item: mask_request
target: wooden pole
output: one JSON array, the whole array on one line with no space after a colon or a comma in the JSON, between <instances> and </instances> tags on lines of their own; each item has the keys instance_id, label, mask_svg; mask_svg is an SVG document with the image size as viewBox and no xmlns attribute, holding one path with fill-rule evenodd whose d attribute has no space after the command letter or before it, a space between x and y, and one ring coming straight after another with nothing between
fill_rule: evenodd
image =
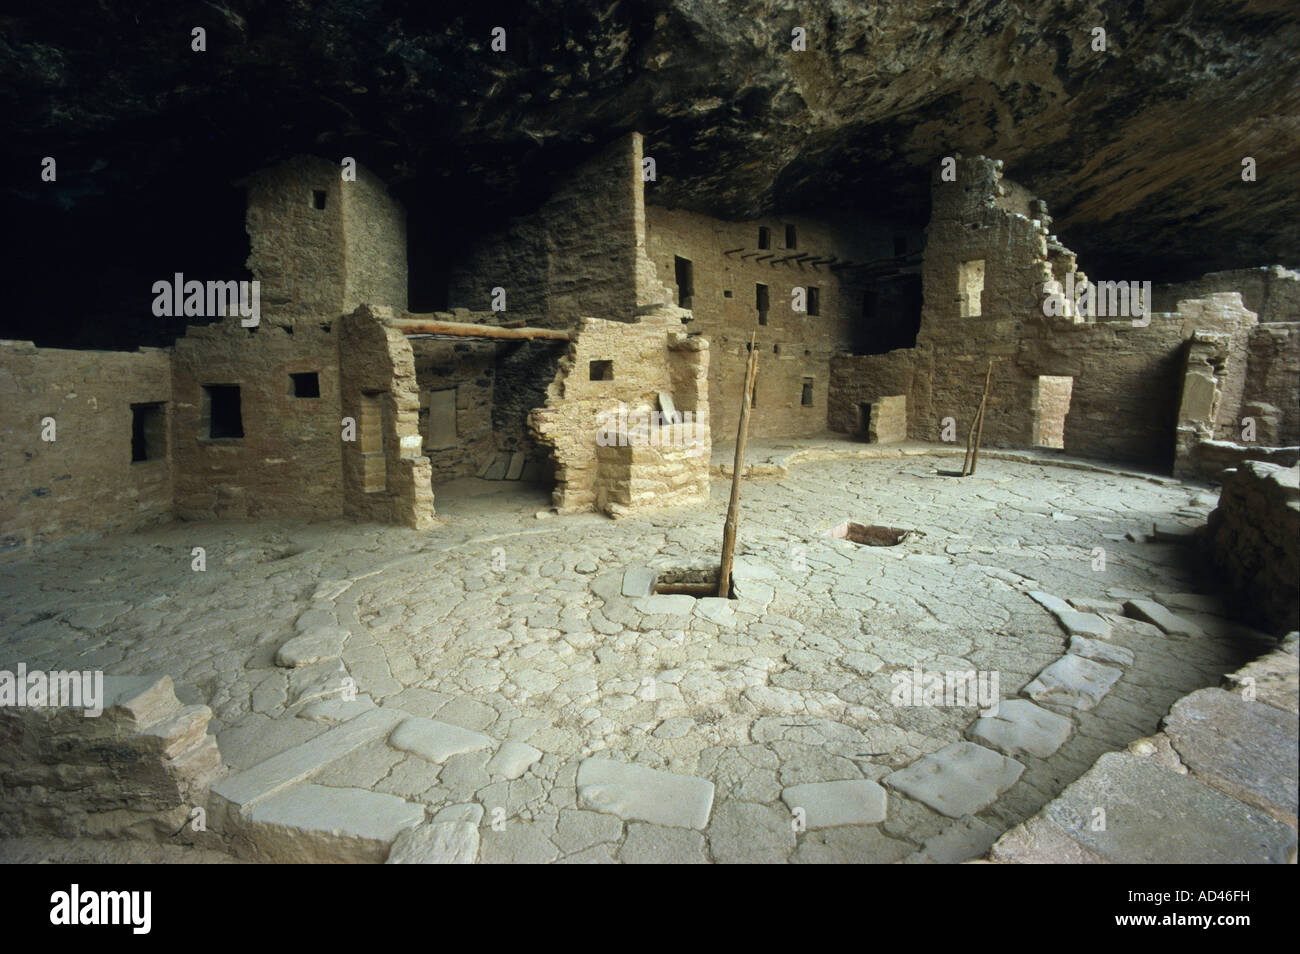
<instances>
[{"instance_id":1,"label":"wooden pole","mask_svg":"<svg viewBox=\"0 0 1300 954\"><path fill-rule=\"evenodd\" d=\"M719 597L726 598L730 597L730 576L733 564L737 530L741 474L743 470L751 405L755 380L758 353L755 344L756 334L751 339L733 466L733 478L727 515L725 520L722 553L717 593Z\"/></svg>"},{"instance_id":2,"label":"wooden pole","mask_svg":"<svg viewBox=\"0 0 1300 954\"><path fill-rule=\"evenodd\" d=\"M968 436L967 450L963 465L962 476L974 475L977 460L979 444L982 437L982 429L984 416L991 383L991 376L993 361L990 359L986 375L986 380L982 396Z\"/></svg>"},{"instance_id":3,"label":"wooden pole","mask_svg":"<svg viewBox=\"0 0 1300 954\"><path fill-rule=\"evenodd\" d=\"M507 327L495 325L410 318L395 318L385 322L388 326L400 330L404 335L430 334L510 340L544 339L569 341L570 333L561 330L525 327Z\"/></svg>"}]
</instances>

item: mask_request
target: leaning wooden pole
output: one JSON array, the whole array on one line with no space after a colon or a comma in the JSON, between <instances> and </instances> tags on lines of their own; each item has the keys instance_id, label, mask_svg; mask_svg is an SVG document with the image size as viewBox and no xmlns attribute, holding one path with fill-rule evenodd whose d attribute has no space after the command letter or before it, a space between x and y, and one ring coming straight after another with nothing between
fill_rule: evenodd
<instances>
[{"instance_id":1,"label":"leaning wooden pole","mask_svg":"<svg viewBox=\"0 0 1300 954\"><path fill-rule=\"evenodd\" d=\"M991 385L991 374L994 361L990 360L986 374L986 380L981 400L971 427L968 443L966 458L963 465L962 476L974 475L978 459L979 445L982 439L982 433L984 417Z\"/></svg>"},{"instance_id":2,"label":"leaning wooden pole","mask_svg":"<svg viewBox=\"0 0 1300 954\"><path fill-rule=\"evenodd\" d=\"M733 467L733 477L729 503L725 524L717 596L724 598L730 597L730 579L733 563L737 531L741 475L743 470L758 353L755 344L755 336L752 335L746 373Z\"/></svg>"}]
</instances>

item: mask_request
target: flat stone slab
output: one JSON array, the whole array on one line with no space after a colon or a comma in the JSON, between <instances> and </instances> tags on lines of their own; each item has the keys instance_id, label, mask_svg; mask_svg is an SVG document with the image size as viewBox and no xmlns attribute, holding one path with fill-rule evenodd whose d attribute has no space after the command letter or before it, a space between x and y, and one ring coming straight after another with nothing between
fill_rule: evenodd
<instances>
[{"instance_id":1,"label":"flat stone slab","mask_svg":"<svg viewBox=\"0 0 1300 954\"><path fill-rule=\"evenodd\" d=\"M703 597L695 600L694 613L700 617L721 625L735 625L735 602L726 598L712 597Z\"/></svg>"},{"instance_id":2,"label":"flat stone slab","mask_svg":"<svg viewBox=\"0 0 1300 954\"><path fill-rule=\"evenodd\" d=\"M516 741L507 741L502 744L498 751L487 764L488 773L513 780L520 777L543 756L539 749L525 743Z\"/></svg>"},{"instance_id":3,"label":"flat stone slab","mask_svg":"<svg viewBox=\"0 0 1300 954\"><path fill-rule=\"evenodd\" d=\"M658 576L657 572L647 567L631 567L624 573L621 590L623 596L631 598L646 597L651 595Z\"/></svg>"},{"instance_id":4,"label":"flat stone slab","mask_svg":"<svg viewBox=\"0 0 1300 954\"><path fill-rule=\"evenodd\" d=\"M1183 762L1196 775L1224 793L1263 810L1280 821L1295 827L1300 769L1300 718L1258 701L1248 701L1239 694L1208 687L1176 701L1165 721L1165 731Z\"/></svg>"},{"instance_id":5,"label":"flat stone slab","mask_svg":"<svg viewBox=\"0 0 1300 954\"><path fill-rule=\"evenodd\" d=\"M373 698L366 694L359 694L350 701L337 697L321 699L302 706L296 713L297 717L320 723L338 724L349 721L363 713L376 708Z\"/></svg>"},{"instance_id":6,"label":"flat stone slab","mask_svg":"<svg viewBox=\"0 0 1300 954\"><path fill-rule=\"evenodd\" d=\"M708 823L714 796L714 784L707 780L601 758L587 758L579 766L576 779L579 802L585 807L629 820L638 820L671 827L704 829Z\"/></svg>"},{"instance_id":7,"label":"flat stone slab","mask_svg":"<svg viewBox=\"0 0 1300 954\"><path fill-rule=\"evenodd\" d=\"M297 668L324 660L338 659L342 654L345 642L350 635L349 631L337 626L316 626L288 640L277 652L275 661L277 665L290 668Z\"/></svg>"},{"instance_id":8,"label":"flat stone slab","mask_svg":"<svg viewBox=\"0 0 1300 954\"><path fill-rule=\"evenodd\" d=\"M248 816L246 830L259 855L282 862L322 861L356 862L378 861L388 854L389 847L402 831L424 821L424 806L409 803L396 796L354 788L337 788L303 783L254 806Z\"/></svg>"},{"instance_id":9,"label":"flat stone slab","mask_svg":"<svg viewBox=\"0 0 1300 954\"><path fill-rule=\"evenodd\" d=\"M993 803L1000 794L1016 783L1025 769L1021 763L982 746L967 742L956 742L885 777L884 784L954 819L976 813Z\"/></svg>"},{"instance_id":10,"label":"flat stone slab","mask_svg":"<svg viewBox=\"0 0 1300 954\"><path fill-rule=\"evenodd\" d=\"M637 610L646 615L688 615L692 613L696 599L691 596L683 594L656 594L636 600L634 604Z\"/></svg>"},{"instance_id":11,"label":"flat stone slab","mask_svg":"<svg viewBox=\"0 0 1300 954\"><path fill-rule=\"evenodd\" d=\"M1013 699L999 703L997 715L978 719L967 730L967 736L974 741L1012 756L1029 755L1039 758L1048 758L1069 738L1073 725L1069 718L1042 708L1027 700Z\"/></svg>"},{"instance_id":12,"label":"flat stone slab","mask_svg":"<svg viewBox=\"0 0 1300 954\"><path fill-rule=\"evenodd\" d=\"M225 777L211 788L212 793L245 811L262 801L268 799L363 745L388 733L399 722L410 717L407 712L390 708L377 708L364 713L352 720L241 772Z\"/></svg>"},{"instance_id":13,"label":"flat stone slab","mask_svg":"<svg viewBox=\"0 0 1300 954\"><path fill-rule=\"evenodd\" d=\"M456 755L491 747L494 741L484 734L439 721L420 717L410 717L398 724L389 737L388 744L396 749L416 755L432 763L441 763Z\"/></svg>"},{"instance_id":14,"label":"flat stone slab","mask_svg":"<svg viewBox=\"0 0 1300 954\"><path fill-rule=\"evenodd\" d=\"M985 855L1001 835L1000 830L977 818L969 817L952 824L941 833L928 839L924 844L921 853L926 860L939 864L957 864Z\"/></svg>"},{"instance_id":15,"label":"flat stone slab","mask_svg":"<svg viewBox=\"0 0 1300 954\"><path fill-rule=\"evenodd\" d=\"M1101 640L1078 635L1072 635L1069 645L1069 653L1104 663L1127 666L1133 663L1135 656L1132 650Z\"/></svg>"},{"instance_id":16,"label":"flat stone slab","mask_svg":"<svg viewBox=\"0 0 1300 954\"><path fill-rule=\"evenodd\" d=\"M806 827L811 829L850 825L874 824L884 821L887 811L887 791L874 781L858 779L805 784L784 788L781 798L792 811L803 808Z\"/></svg>"},{"instance_id":17,"label":"flat stone slab","mask_svg":"<svg viewBox=\"0 0 1300 954\"><path fill-rule=\"evenodd\" d=\"M1042 816L1084 849L1112 863L1133 864L1166 863L1182 864L1285 863L1295 840L1295 832L1262 811L1238 801L1189 776L1170 771L1154 761L1122 753L1107 753L1086 773L1043 809ZM1104 830L1096 831L1096 812L1097 807L1104 809Z\"/></svg>"},{"instance_id":18,"label":"flat stone slab","mask_svg":"<svg viewBox=\"0 0 1300 954\"><path fill-rule=\"evenodd\" d=\"M394 841L386 864L475 864L479 847L479 833L477 825L467 822L441 822L429 824L421 824L401 832Z\"/></svg>"},{"instance_id":19,"label":"flat stone slab","mask_svg":"<svg viewBox=\"0 0 1300 954\"><path fill-rule=\"evenodd\" d=\"M1022 692L1037 702L1085 710L1091 710L1109 691L1122 674L1122 670L1096 662L1078 655L1068 654L1045 668Z\"/></svg>"},{"instance_id":20,"label":"flat stone slab","mask_svg":"<svg viewBox=\"0 0 1300 954\"><path fill-rule=\"evenodd\" d=\"M1125 615L1155 625L1163 632L1170 635L1197 636L1203 635L1202 630L1195 624L1173 613L1164 606L1154 601L1142 599L1131 599L1124 602Z\"/></svg>"},{"instance_id":21,"label":"flat stone slab","mask_svg":"<svg viewBox=\"0 0 1300 954\"><path fill-rule=\"evenodd\" d=\"M1108 639L1112 634L1111 624L1096 614L1067 609L1055 614L1060 623L1070 635L1077 635L1099 639Z\"/></svg>"},{"instance_id":22,"label":"flat stone slab","mask_svg":"<svg viewBox=\"0 0 1300 954\"><path fill-rule=\"evenodd\" d=\"M1046 609L1054 615L1063 612L1069 612L1073 611L1069 604L1063 599L1042 591L1031 590L1028 595Z\"/></svg>"}]
</instances>

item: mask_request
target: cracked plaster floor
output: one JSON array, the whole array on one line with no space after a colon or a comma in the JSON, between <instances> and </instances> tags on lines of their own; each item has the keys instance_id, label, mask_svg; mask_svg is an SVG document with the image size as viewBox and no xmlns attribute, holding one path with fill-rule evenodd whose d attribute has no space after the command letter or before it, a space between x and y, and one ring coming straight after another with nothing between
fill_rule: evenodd
<instances>
[{"instance_id":1,"label":"cracked plaster floor","mask_svg":"<svg viewBox=\"0 0 1300 954\"><path fill-rule=\"evenodd\" d=\"M222 753L233 770L243 769L329 729L327 723L294 716L310 699L336 692L344 676L376 703L536 747L543 755L516 780L490 773L488 750L454 755L439 766L378 741L326 768L312 781L394 794L437 810L463 803L485 808L479 861L928 861L927 841L958 825L999 833L1031 816L1103 754L1152 733L1173 702L1258 654L1251 631L1211 615L1196 615L1206 635L1174 641L1136 620L1117 623L1113 639L1137 658L1095 710L1072 713L1077 729L1047 760L1023 756L1024 775L973 822L952 820L892 790L884 823L794 832L781 789L803 783L881 777L958 740L978 714L973 708L900 707L890 704L891 673L902 670L996 670L1006 700L1065 652L1068 636L1028 590L1099 602L1197 590L1182 543L1135 542L1158 521L1191 528L1202 523L1216 496L1195 486L990 458L965 480L939 476L954 465L948 458L920 456L901 460L817 462L744 483L738 554L750 583L743 599L682 614L621 596L625 569L715 563L729 482L714 479L710 505L613 520L600 516L541 517L550 494L526 485L464 480L438 487L439 528L423 532L339 522L182 524L45 551L28 562L0 566L1 667L102 669L111 674L170 674L183 701L209 704ZM576 766L591 753L709 779L717 789L704 831L650 825L576 807ZM308 610L349 633L340 660L287 671L274 658ZM845 519L921 530L897 548L860 547L825 535ZM191 571L193 546L206 548L206 572ZM488 825L493 808L505 809L503 831ZM1105 571L1095 570L1096 546L1105 548Z\"/></svg>"}]
</instances>

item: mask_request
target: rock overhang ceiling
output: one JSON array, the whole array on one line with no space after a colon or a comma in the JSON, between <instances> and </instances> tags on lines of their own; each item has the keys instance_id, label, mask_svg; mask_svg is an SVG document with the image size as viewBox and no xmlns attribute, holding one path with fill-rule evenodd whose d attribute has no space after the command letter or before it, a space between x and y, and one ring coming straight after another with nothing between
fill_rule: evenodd
<instances>
[{"instance_id":1,"label":"rock overhang ceiling","mask_svg":"<svg viewBox=\"0 0 1300 954\"><path fill-rule=\"evenodd\" d=\"M652 0L426 4L358 0L92 4L55 1L0 19L4 151L16 166L59 155L59 187L42 191L34 176L7 176L8 196L68 210L96 197L104 208L128 208L150 191L228 184L271 160L300 152L355 157L383 177L416 215L446 216L464 238L536 203L577 163L624 130L640 129L658 166L650 199L734 219L781 212L851 211L924 224L931 168L942 155L982 153L1004 159L1006 173L1048 200L1057 231L1093 275L1138 269L1156 280L1300 257L1300 9L1291 2L1027 2ZM492 27L507 29L507 52L489 49ZM1258 181L1241 181L1244 156L1257 159ZM207 51L191 50L190 30L207 30ZM794 27L806 29L807 51L789 49ZM1106 29L1107 51L1092 49L1098 26Z\"/></svg>"}]
</instances>

